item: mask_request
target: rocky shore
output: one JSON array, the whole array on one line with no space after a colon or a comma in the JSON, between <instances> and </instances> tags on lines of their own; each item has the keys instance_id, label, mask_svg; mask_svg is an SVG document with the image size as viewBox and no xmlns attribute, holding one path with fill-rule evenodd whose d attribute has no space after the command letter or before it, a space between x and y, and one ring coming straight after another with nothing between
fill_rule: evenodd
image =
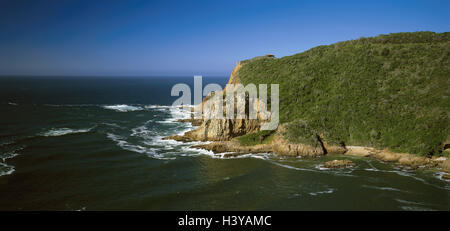
<instances>
[{"instance_id":1,"label":"rocky shore","mask_svg":"<svg viewBox=\"0 0 450 231\"><path fill-rule=\"evenodd\" d=\"M317 145L314 146L306 144L292 143L283 137L283 132L285 128L286 124L280 125L274 133L273 139L268 144L245 145L241 144L236 138L250 133L259 132L263 120L258 117L258 119L248 119L247 117L243 119L195 119L192 117L187 119L179 120L179 122L188 122L198 127L182 135L175 135L163 138L182 142L203 141L212 141L209 144L197 145L193 147L209 150L215 153L226 153L223 157L232 157L250 153L273 153L283 156L307 156L312 157L337 154L373 158L386 162L412 169L423 168L434 168L445 172L450 173L450 159L445 157L439 157L433 156L429 157L421 156L405 153L395 153L388 150L389 149L379 150L371 147L336 145L332 145L323 140L319 134L317 137ZM234 69L231 75L228 83L233 84L241 83L237 74L244 64L239 62ZM355 165L347 161L332 161L324 164L332 168L341 167L351 167ZM203 114L214 113L214 107L208 108L205 106L210 97L206 97L201 105L196 105L203 108ZM248 105L258 111L262 102L257 101L252 105ZM443 175L443 179L448 179L450 175ZM449 152L448 146L445 146Z\"/></svg>"}]
</instances>

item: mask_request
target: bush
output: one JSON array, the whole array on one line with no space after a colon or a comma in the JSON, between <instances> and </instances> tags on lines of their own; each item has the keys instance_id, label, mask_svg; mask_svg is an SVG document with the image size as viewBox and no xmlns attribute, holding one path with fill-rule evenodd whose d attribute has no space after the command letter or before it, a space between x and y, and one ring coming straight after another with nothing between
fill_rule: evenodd
<instances>
[{"instance_id":1,"label":"bush","mask_svg":"<svg viewBox=\"0 0 450 231\"><path fill-rule=\"evenodd\" d=\"M253 133L249 133L245 135L238 137L237 138L241 145L248 146L250 146L260 144L268 144L273 139L274 131L268 131L264 130L264 131L255 132Z\"/></svg>"},{"instance_id":2,"label":"bush","mask_svg":"<svg viewBox=\"0 0 450 231\"><path fill-rule=\"evenodd\" d=\"M326 141L354 145L375 146L379 148L389 148L393 151L423 154L436 154L449 133L449 118L448 105L450 66L450 33L416 32L392 34L337 43L332 45L315 47L305 52L277 59L273 58L259 58L247 61L239 71L238 75L242 83L267 84L276 83L280 84L280 123L290 122L293 126L288 126L287 137L293 142L313 142L314 135L323 134Z\"/></svg>"}]
</instances>

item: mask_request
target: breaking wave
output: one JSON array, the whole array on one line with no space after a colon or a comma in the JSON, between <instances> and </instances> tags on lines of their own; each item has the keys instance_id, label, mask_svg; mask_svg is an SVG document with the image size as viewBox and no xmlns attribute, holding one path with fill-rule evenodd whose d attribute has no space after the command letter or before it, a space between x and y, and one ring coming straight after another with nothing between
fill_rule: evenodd
<instances>
[{"instance_id":1,"label":"breaking wave","mask_svg":"<svg viewBox=\"0 0 450 231\"><path fill-rule=\"evenodd\" d=\"M14 166L9 165L5 163L0 162L0 176L8 175L12 174L15 170Z\"/></svg>"},{"instance_id":2,"label":"breaking wave","mask_svg":"<svg viewBox=\"0 0 450 231\"><path fill-rule=\"evenodd\" d=\"M80 129L62 128L53 128L55 129L50 129L50 130L40 134L42 136L51 137L58 136L62 136L71 134L84 133L89 132L94 128Z\"/></svg>"},{"instance_id":3,"label":"breaking wave","mask_svg":"<svg viewBox=\"0 0 450 231\"><path fill-rule=\"evenodd\" d=\"M336 190L332 188L326 190L325 191L311 192L310 191L309 195L314 196L316 196L322 194L330 194L334 192Z\"/></svg>"},{"instance_id":4,"label":"breaking wave","mask_svg":"<svg viewBox=\"0 0 450 231\"><path fill-rule=\"evenodd\" d=\"M138 111L143 110L143 108L139 106L134 106L123 104L119 105L111 105L101 106L105 109L113 110L119 112L123 112Z\"/></svg>"},{"instance_id":5,"label":"breaking wave","mask_svg":"<svg viewBox=\"0 0 450 231\"><path fill-rule=\"evenodd\" d=\"M0 176L8 175L12 174L15 170L15 167L7 163L6 164L6 160L11 159L19 155L18 151L22 150L25 148L23 146L19 146L9 150L10 151L4 151L1 153L0 154ZM5 145L13 144L15 142L9 142Z\"/></svg>"}]
</instances>

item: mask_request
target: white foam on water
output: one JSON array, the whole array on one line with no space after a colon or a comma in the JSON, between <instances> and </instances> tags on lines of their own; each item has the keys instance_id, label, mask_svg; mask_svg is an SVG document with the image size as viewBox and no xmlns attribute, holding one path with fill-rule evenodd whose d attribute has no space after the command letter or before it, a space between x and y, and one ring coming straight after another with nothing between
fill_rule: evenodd
<instances>
[{"instance_id":1,"label":"white foam on water","mask_svg":"<svg viewBox=\"0 0 450 231\"><path fill-rule=\"evenodd\" d=\"M145 105L147 106L143 106L147 109L166 109L177 108L181 106L165 105ZM186 107L191 107L190 105L188 106L187 104Z\"/></svg>"},{"instance_id":2,"label":"white foam on water","mask_svg":"<svg viewBox=\"0 0 450 231\"><path fill-rule=\"evenodd\" d=\"M123 112L138 111L143 110L143 108L138 106L134 106L123 104L119 104L121 105L110 105L102 106L103 108L116 111L119 112Z\"/></svg>"},{"instance_id":3,"label":"white foam on water","mask_svg":"<svg viewBox=\"0 0 450 231\"><path fill-rule=\"evenodd\" d=\"M0 163L0 176L8 175L12 174L15 170L15 167L7 164L5 163Z\"/></svg>"},{"instance_id":4,"label":"white foam on water","mask_svg":"<svg viewBox=\"0 0 450 231\"><path fill-rule=\"evenodd\" d=\"M19 154L14 151L15 152L8 152L1 155L0 154L0 159L4 162L8 159L14 158L15 157L19 155Z\"/></svg>"},{"instance_id":5,"label":"white foam on water","mask_svg":"<svg viewBox=\"0 0 450 231\"><path fill-rule=\"evenodd\" d=\"M425 205L424 203L418 202L410 201L399 199L395 199L396 201L404 204L415 205Z\"/></svg>"},{"instance_id":6,"label":"white foam on water","mask_svg":"<svg viewBox=\"0 0 450 231\"><path fill-rule=\"evenodd\" d=\"M385 191L394 191L398 192L409 193L408 191L405 191L398 189L390 187L384 187L369 185L361 185L361 187L367 188L380 190Z\"/></svg>"},{"instance_id":7,"label":"white foam on water","mask_svg":"<svg viewBox=\"0 0 450 231\"><path fill-rule=\"evenodd\" d=\"M319 165L315 165L315 169L317 169L320 171L333 174L334 175L343 176L356 177L355 175L351 175L351 174L356 168L357 167L344 166L346 167L338 168L327 168L322 164L317 164Z\"/></svg>"},{"instance_id":8,"label":"white foam on water","mask_svg":"<svg viewBox=\"0 0 450 231\"><path fill-rule=\"evenodd\" d=\"M411 211L435 211L435 210L427 208L416 206L402 206L400 207L402 210Z\"/></svg>"},{"instance_id":9,"label":"white foam on water","mask_svg":"<svg viewBox=\"0 0 450 231\"><path fill-rule=\"evenodd\" d=\"M188 156L203 155L207 155L213 157L214 157L214 153L211 151L204 149L192 148L188 146L183 146L185 147L181 147L181 151L182 150L185 152L191 152L195 154L188 154Z\"/></svg>"},{"instance_id":10,"label":"white foam on water","mask_svg":"<svg viewBox=\"0 0 450 231\"><path fill-rule=\"evenodd\" d=\"M336 190L332 188L326 190L325 191L311 192L310 191L309 195L314 196L316 196L322 194L330 194L334 192Z\"/></svg>"},{"instance_id":11,"label":"white foam on water","mask_svg":"<svg viewBox=\"0 0 450 231\"><path fill-rule=\"evenodd\" d=\"M13 102L8 102L8 105L17 106L18 106L18 104Z\"/></svg>"},{"instance_id":12,"label":"white foam on water","mask_svg":"<svg viewBox=\"0 0 450 231\"><path fill-rule=\"evenodd\" d=\"M154 149L149 149L138 145L130 144L129 142L125 141L123 137L110 133L109 134L108 132L107 137L115 142L120 147L126 150L127 150L140 153L151 154L155 154L155 153Z\"/></svg>"},{"instance_id":13,"label":"white foam on water","mask_svg":"<svg viewBox=\"0 0 450 231\"><path fill-rule=\"evenodd\" d=\"M323 167L323 164L317 164L319 165L315 165L315 168L323 171L326 170L332 170L329 168Z\"/></svg>"},{"instance_id":14,"label":"white foam on water","mask_svg":"<svg viewBox=\"0 0 450 231\"><path fill-rule=\"evenodd\" d=\"M15 142L13 141L3 141L1 142L0 143L0 147L7 145L13 144Z\"/></svg>"},{"instance_id":15,"label":"white foam on water","mask_svg":"<svg viewBox=\"0 0 450 231\"><path fill-rule=\"evenodd\" d=\"M18 151L22 150L26 147L23 146L19 146L21 147L16 147L16 148L7 152L1 153L0 154L0 160L1 158L0 166L0 176L8 175L12 174L15 170L15 167L6 163L6 160L13 158L19 155Z\"/></svg>"},{"instance_id":16,"label":"white foam on water","mask_svg":"<svg viewBox=\"0 0 450 231\"><path fill-rule=\"evenodd\" d=\"M444 180L443 175L448 174L445 172L438 172L434 175L439 179L447 182L450 182L450 179L445 179Z\"/></svg>"},{"instance_id":17,"label":"white foam on water","mask_svg":"<svg viewBox=\"0 0 450 231\"><path fill-rule=\"evenodd\" d=\"M253 158L257 159L268 160L269 159L268 155L270 154L268 153L255 153L243 154L235 156L225 157L226 154L234 153L232 152L227 152L225 153L220 153L214 154L213 158L228 159L234 159L249 158Z\"/></svg>"},{"instance_id":18,"label":"white foam on water","mask_svg":"<svg viewBox=\"0 0 450 231\"><path fill-rule=\"evenodd\" d=\"M168 107L166 107L161 111L165 112L170 113L171 117L167 118L165 120L155 121L158 123L163 124L167 124L182 123L177 121L184 119L189 119L192 113L190 110L172 106ZM194 127L189 123L186 123L188 127L189 126L190 128Z\"/></svg>"},{"instance_id":19,"label":"white foam on water","mask_svg":"<svg viewBox=\"0 0 450 231\"><path fill-rule=\"evenodd\" d=\"M157 154L157 149L154 148L141 146L142 145L131 144L128 142L122 137L111 133L107 133L108 138L116 143L116 145L125 150L147 155L149 157L157 159L166 159L164 160L170 159L174 159L171 157L167 157L161 154Z\"/></svg>"},{"instance_id":20,"label":"white foam on water","mask_svg":"<svg viewBox=\"0 0 450 231\"><path fill-rule=\"evenodd\" d=\"M313 169L311 169L299 168L288 165L282 164L275 161L272 161L270 162L278 166L289 169L300 171L304 171L317 172L321 172Z\"/></svg>"},{"instance_id":21,"label":"white foam on water","mask_svg":"<svg viewBox=\"0 0 450 231\"><path fill-rule=\"evenodd\" d=\"M157 123L164 124L173 124L178 122L174 121L168 120L165 120L161 121L157 121Z\"/></svg>"},{"instance_id":22,"label":"white foam on water","mask_svg":"<svg viewBox=\"0 0 450 231\"><path fill-rule=\"evenodd\" d=\"M132 134L129 136L147 136L150 132L145 125L143 125L132 129Z\"/></svg>"},{"instance_id":23,"label":"white foam on water","mask_svg":"<svg viewBox=\"0 0 450 231\"><path fill-rule=\"evenodd\" d=\"M363 170L368 171L377 172L381 171L375 168L367 168Z\"/></svg>"},{"instance_id":24,"label":"white foam on water","mask_svg":"<svg viewBox=\"0 0 450 231\"><path fill-rule=\"evenodd\" d=\"M46 132L39 134L39 135L48 137L61 136L67 135L71 134L84 133L90 132L93 128L80 129L62 128L53 128Z\"/></svg>"}]
</instances>

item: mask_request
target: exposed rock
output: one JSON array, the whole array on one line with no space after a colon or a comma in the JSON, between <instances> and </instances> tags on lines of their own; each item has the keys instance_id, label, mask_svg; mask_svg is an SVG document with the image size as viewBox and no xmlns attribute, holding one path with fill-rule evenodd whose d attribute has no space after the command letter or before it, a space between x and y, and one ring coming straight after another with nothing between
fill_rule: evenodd
<instances>
[{"instance_id":1,"label":"exposed rock","mask_svg":"<svg viewBox=\"0 0 450 231\"><path fill-rule=\"evenodd\" d=\"M272 152L272 147L268 144L263 144L251 146L246 146L240 145L240 144L237 140L233 140L231 141L223 141L213 142L208 144L198 145L193 146L193 148L199 148L208 150L217 153L231 152L243 154L252 153L261 153Z\"/></svg>"},{"instance_id":2,"label":"exposed rock","mask_svg":"<svg viewBox=\"0 0 450 231\"><path fill-rule=\"evenodd\" d=\"M429 164L430 160L429 158L423 157L415 156L408 154L398 154L401 156L398 161L398 162L400 165L409 166L413 168L416 168L420 166L424 166L428 164Z\"/></svg>"},{"instance_id":3,"label":"exposed rock","mask_svg":"<svg viewBox=\"0 0 450 231\"><path fill-rule=\"evenodd\" d=\"M324 148L326 152L326 154L343 154L347 152L347 149L344 144L340 145L334 145L330 144L326 141L323 138L323 136L319 136L321 137L318 137L320 142L323 146L323 150Z\"/></svg>"},{"instance_id":4,"label":"exposed rock","mask_svg":"<svg viewBox=\"0 0 450 231\"><path fill-rule=\"evenodd\" d=\"M443 174L442 177L442 179L450 180L450 174Z\"/></svg>"},{"instance_id":5,"label":"exposed rock","mask_svg":"<svg viewBox=\"0 0 450 231\"><path fill-rule=\"evenodd\" d=\"M448 158L444 157L440 156L442 157L432 156L432 161L440 163L446 161L447 159Z\"/></svg>"},{"instance_id":6,"label":"exposed rock","mask_svg":"<svg viewBox=\"0 0 450 231\"><path fill-rule=\"evenodd\" d=\"M366 157L372 155L374 152L375 154L374 149L366 147L358 146L346 146L347 151L344 153L347 155L358 156L362 157Z\"/></svg>"},{"instance_id":7,"label":"exposed rock","mask_svg":"<svg viewBox=\"0 0 450 231\"><path fill-rule=\"evenodd\" d=\"M378 151L372 155L375 157L377 157L376 158L386 162L397 162L402 156L396 153L393 153L389 151Z\"/></svg>"},{"instance_id":8,"label":"exposed rock","mask_svg":"<svg viewBox=\"0 0 450 231\"><path fill-rule=\"evenodd\" d=\"M238 72L243 65L242 62L238 62L234 68L231 74L228 82L226 83L229 84L236 84L240 83L240 81L238 77Z\"/></svg>"},{"instance_id":9,"label":"exposed rock","mask_svg":"<svg viewBox=\"0 0 450 231\"><path fill-rule=\"evenodd\" d=\"M202 123L198 128L192 131L188 132L184 135L194 140L213 141L225 141L235 137L243 135L254 131L258 131L260 126L260 122L256 120L240 119L211 119L213 120L203 121Z\"/></svg>"},{"instance_id":10,"label":"exposed rock","mask_svg":"<svg viewBox=\"0 0 450 231\"><path fill-rule=\"evenodd\" d=\"M248 112L250 108L257 112L257 118L249 118L248 114L244 115L245 117L241 119L237 119L217 118L218 115L225 112L225 107L222 107L220 112L220 98L214 97L215 94L211 94L204 98L202 104L195 107L196 112L202 111L202 119L195 118L195 122L199 127L192 131L187 132L184 136L189 137L189 139L205 141L225 141L230 140L235 137L260 130L261 124L265 120L262 118L269 118L270 115L267 111L266 114L262 113L263 102L256 100L251 104L247 98L236 95L236 103L234 106L234 111L244 111ZM239 84L240 82L238 75L238 71L244 64L238 62L231 75L228 84ZM222 93L225 94L230 89L225 88ZM221 115L225 117L225 113Z\"/></svg>"},{"instance_id":11,"label":"exposed rock","mask_svg":"<svg viewBox=\"0 0 450 231\"><path fill-rule=\"evenodd\" d=\"M354 167L355 165L355 163L349 160L335 160L331 161L325 162L323 166L326 168L339 168L350 167Z\"/></svg>"},{"instance_id":12,"label":"exposed rock","mask_svg":"<svg viewBox=\"0 0 450 231\"><path fill-rule=\"evenodd\" d=\"M446 161L442 161L439 165L440 168L444 171L450 173L450 160L448 159L444 160Z\"/></svg>"},{"instance_id":13,"label":"exposed rock","mask_svg":"<svg viewBox=\"0 0 450 231\"><path fill-rule=\"evenodd\" d=\"M203 120L201 119L187 118L189 119L180 119L176 121L179 122L183 122L190 123L194 126L200 126L202 124Z\"/></svg>"},{"instance_id":14,"label":"exposed rock","mask_svg":"<svg viewBox=\"0 0 450 231\"><path fill-rule=\"evenodd\" d=\"M288 156L315 156L324 155L325 153L322 147L314 147L309 145L303 144L294 144L290 143L281 136L278 131L271 143L272 149L273 151L279 155Z\"/></svg>"},{"instance_id":15,"label":"exposed rock","mask_svg":"<svg viewBox=\"0 0 450 231\"><path fill-rule=\"evenodd\" d=\"M244 155L244 153L227 153L222 156L225 158L238 157L239 156Z\"/></svg>"},{"instance_id":16,"label":"exposed rock","mask_svg":"<svg viewBox=\"0 0 450 231\"><path fill-rule=\"evenodd\" d=\"M161 138L164 140L173 140L183 142L189 142L196 141L196 140L191 138L187 136L176 135L172 135L172 136Z\"/></svg>"}]
</instances>

